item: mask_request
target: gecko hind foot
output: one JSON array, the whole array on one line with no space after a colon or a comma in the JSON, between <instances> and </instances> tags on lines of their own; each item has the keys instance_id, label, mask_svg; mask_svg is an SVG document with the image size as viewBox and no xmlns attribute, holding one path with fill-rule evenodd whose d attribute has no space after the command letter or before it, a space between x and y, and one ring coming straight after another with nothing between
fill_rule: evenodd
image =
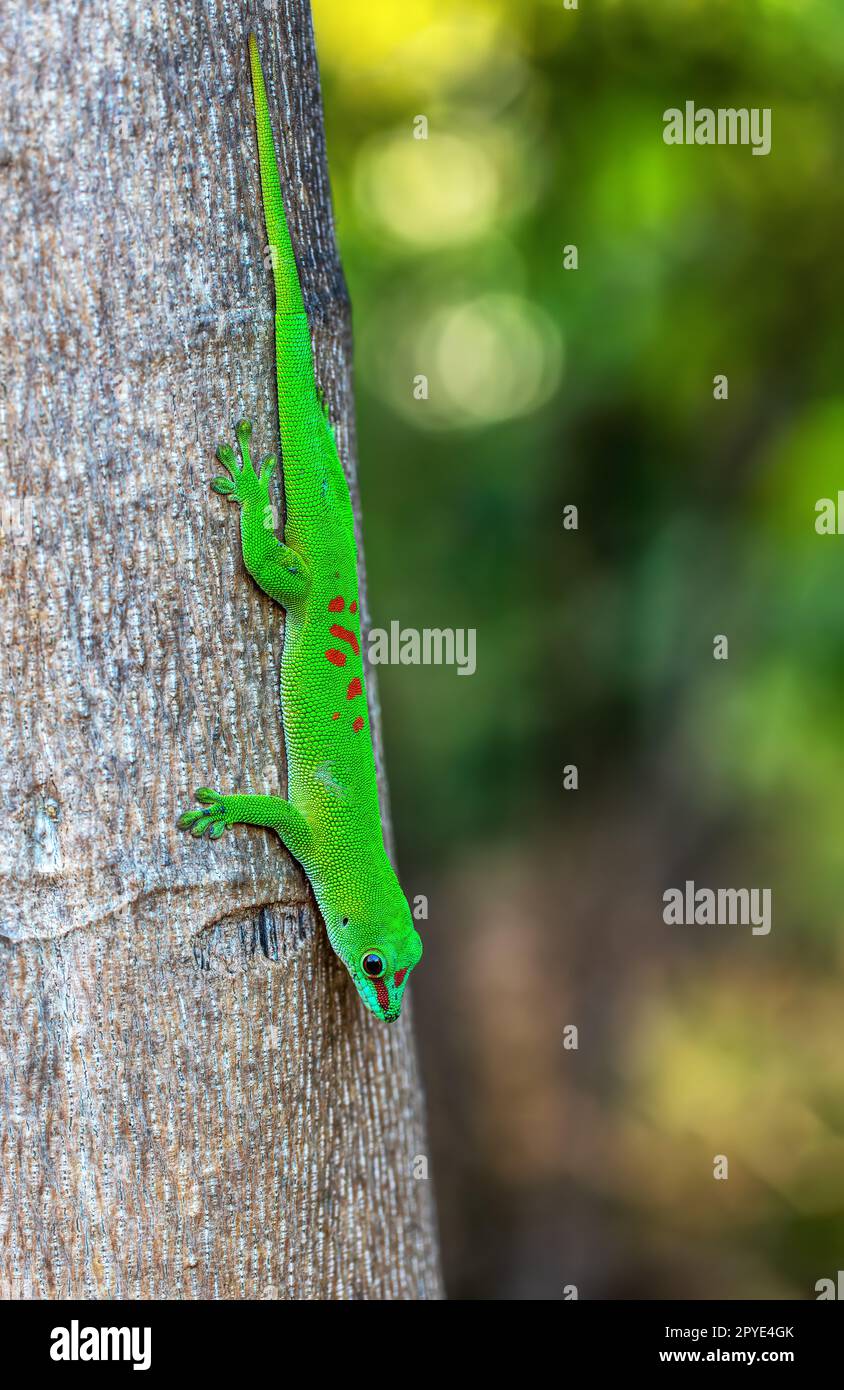
<instances>
[{"instance_id":1,"label":"gecko hind foot","mask_svg":"<svg viewBox=\"0 0 844 1390\"><path fill-rule=\"evenodd\" d=\"M276 465L276 458L271 456L263 460L260 473L256 474L251 459L249 448L253 425L245 419L238 422L235 432L241 457L240 466L234 450L229 444L219 444L215 455L230 477L219 476L212 479L211 488L220 495L234 497L236 501L244 502L255 496L262 498Z\"/></svg>"}]
</instances>

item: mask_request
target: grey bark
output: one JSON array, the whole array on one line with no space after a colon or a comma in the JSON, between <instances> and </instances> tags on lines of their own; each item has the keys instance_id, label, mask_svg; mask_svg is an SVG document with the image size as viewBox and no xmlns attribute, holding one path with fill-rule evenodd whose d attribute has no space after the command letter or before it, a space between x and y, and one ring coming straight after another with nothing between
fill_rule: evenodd
<instances>
[{"instance_id":1,"label":"grey bark","mask_svg":"<svg viewBox=\"0 0 844 1390\"><path fill-rule=\"evenodd\" d=\"M284 793L283 737L276 695L284 616L244 574L235 509L210 492L214 447L243 415L254 421L254 450L275 451L272 303L260 207L246 44L249 27L257 29L277 128L284 128L283 172L322 382L355 492L348 304L334 240L316 63L307 0L248 8L211 0L145 7L118 0L11 0L0 21L0 199L5 221L0 332L3 537L0 548L0 1296L21 1297L431 1298L440 1294L430 1183L420 1176L427 1147L410 1021L388 1028L368 1016L329 946L305 876L267 831L238 829L211 846L173 828L197 785Z\"/></svg>"}]
</instances>

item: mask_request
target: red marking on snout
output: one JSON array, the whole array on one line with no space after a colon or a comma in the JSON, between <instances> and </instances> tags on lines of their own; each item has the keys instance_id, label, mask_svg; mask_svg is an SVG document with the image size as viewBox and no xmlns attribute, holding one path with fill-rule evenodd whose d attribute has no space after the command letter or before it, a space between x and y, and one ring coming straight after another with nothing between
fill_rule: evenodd
<instances>
[{"instance_id":1,"label":"red marking on snout","mask_svg":"<svg viewBox=\"0 0 844 1390\"><path fill-rule=\"evenodd\" d=\"M347 698L352 699L362 694L362 684L359 677L354 677L350 682L347 691Z\"/></svg>"},{"instance_id":2,"label":"red marking on snout","mask_svg":"<svg viewBox=\"0 0 844 1390\"><path fill-rule=\"evenodd\" d=\"M328 605L329 612L343 612L345 605L343 598L339 595L333 598L332 598Z\"/></svg>"},{"instance_id":3,"label":"red marking on snout","mask_svg":"<svg viewBox=\"0 0 844 1390\"><path fill-rule=\"evenodd\" d=\"M357 601L354 601L350 604L349 609L350 613L356 613L358 605L357 606Z\"/></svg>"},{"instance_id":4,"label":"red marking on snout","mask_svg":"<svg viewBox=\"0 0 844 1390\"><path fill-rule=\"evenodd\" d=\"M341 667L345 665L347 658L345 653L336 649L328 649L325 654L329 662L336 666Z\"/></svg>"},{"instance_id":5,"label":"red marking on snout","mask_svg":"<svg viewBox=\"0 0 844 1390\"><path fill-rule=\"evenodd\" d=\"M359 715L353 722L352 727L354 732L360 732L364 725L364 719Z\"/></svg>"},{"instance_id":6,"label":"red marking on snout","mask_svg":"<svg viewBox=\"0 0 844 1390\"><path fill-rule=\"evenodd\" d=\"M374 981L378 1003L380 1008L386 1012L389 1008L389 995L387 987L383 979L379 979Z\"/></svg>"},{"instance_id":7,"label":"red marking on snout","mask_svg":"<svg viewBox=\"0 0 844 1390\"><path fill-rule=\"evenodd\" d=\"M400 987L404 979L407 972L407 968L405 968L395 973L394 981L396 988Z\"/></svg>"},{"instance_id":8,"label":"red marking on snout","mask_svg":"<svg viewBox=\"0 0 844 1390\"><path fill-rule=\"evenodd\" d=\"M330 629L330 635L338 639L348 642L355 654L359 654L359 645L358 640L354 633L338 624L333 624Z\"/></svg>"}]
</instances>

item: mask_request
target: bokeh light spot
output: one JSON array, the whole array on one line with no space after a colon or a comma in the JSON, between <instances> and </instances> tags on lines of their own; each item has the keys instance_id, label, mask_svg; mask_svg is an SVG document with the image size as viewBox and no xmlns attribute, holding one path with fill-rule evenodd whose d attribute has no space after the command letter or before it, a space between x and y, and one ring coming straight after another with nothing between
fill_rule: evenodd
<instances>
[{"instance_id":1,"label":"bokeh light spot","mask_svg":"<svg viewBox=\"0 0 844 1390\"><path fill-rule=\"evenodd\" d=\"M434 139L414 140L409 129L372 142L359 158L356 174L356 198L363 217L375 221L398 240L422 247L464 242L485 232L493 220L498 203L499 183L496 170L481 148L458 135L438 133Z\"/></svg>"}]
</instances>

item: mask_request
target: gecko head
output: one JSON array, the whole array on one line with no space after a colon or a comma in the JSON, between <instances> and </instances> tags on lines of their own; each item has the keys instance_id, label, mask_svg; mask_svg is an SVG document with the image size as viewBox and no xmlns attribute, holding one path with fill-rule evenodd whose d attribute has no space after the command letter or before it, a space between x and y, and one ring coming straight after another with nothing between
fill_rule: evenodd
<instances>
[{"instance_id":1,"label":"gecko head","mask_svg":"<svg viewBox=\"0 0 844 1390\"><path fill-rule=\"evenodd\" d=\"M415 929L408 904L402 895L400 905L392 912L351 912L340 919L334 937L335 949L346 967L366 1007L381 1021L392 1022L398 1018L409 975L422 956L422 941Z\"/></svg>"}]
</instances>

